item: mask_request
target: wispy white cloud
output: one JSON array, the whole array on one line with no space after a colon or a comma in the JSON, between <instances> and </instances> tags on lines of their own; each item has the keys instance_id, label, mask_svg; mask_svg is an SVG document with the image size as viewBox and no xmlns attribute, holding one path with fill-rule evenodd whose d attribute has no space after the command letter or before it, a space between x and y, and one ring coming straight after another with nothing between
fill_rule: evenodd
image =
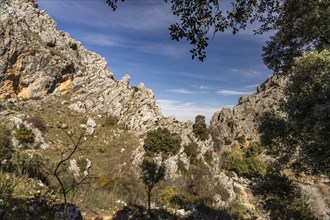
<instances>
[{"instance_id":1,"label":"wispy white cloud","mask_svg":"<svg viewBox=\"0 0 330 220\"><path fill-rule=\"evenodd\" d=\"M262 73L262 72L252 69L247 69L249 70L241 69L234 68L230 69L230 72L235 73L242 75L246 77L257 77L263 74Z\"/></svg>"},{"instance_id":2,"label":"wispy white cloud","mask_svg":"<svg viewBox=\"0 0 330 220\"><path fill-rule=\"evenodd\" d=\"M255 88L256 88L260 85L258 84L252 84L250 85L246 85L245 88L250 88L248 89Z\"/></svg>"},{"instance_id":3,"label":"wispy white cloud","mask_svg":"<svg viewBox=\"0 0 330 220\"><path fill-rule=\"evenodd\" d=\"M176 89L167 89L166 91L171 93L184 94L196 94L196 92L194 91L183 88L178 88Z\"/></svg>"},{"instance_id":4,"label":"wispy white cloud","mask_svg":"<svg viewBox=\"0 0 330 220\"><path fill-rule=\"evenodd\" d=\"M184 72L178 72L177 75L185 77L194 79L205 80L221 82L229 82L231 81L222 78L221 75L214 76L205 74L190 73Z\"/></svg>"},{"instance_id":5,"label":"wispy white cloud","mask_svg":"<svg viewBox=\"0 0 330 220\"><path fill-rule=\"evenodd\" d=\"M169 43L161 43L147 42L141 41L137 42L130 39L125 38L112 35L107 35L96 33L84 32L79 33L79 39L84 42L92 45L101 46L118 47L135 49L141 52L151 54L156 54L179 58L183 56L187 53L187 48L183 45L176 45Z\"/></svg>"},{"instance_id":6,"label":"wispy white cloud","mask_svg":"<svg viewBox=\"0 0 330 220\"><path fill-rule=\"evenodd\" d=\"M181 101L162 99L164 100L157 100L157 105L161 108L162 112L165 116L169 116L173 115L179 120L194 120L196 116L200 114L205 116L206 117L206 121L209 122L213 114L221 108L217 108L211 107L198 105L194 103L190 102L179 102Z\"/></svg>"},{"instance_id":7,"label":"wispy white cloud","mask_svg":"<svg viewBox=\"0 0 330 220\"><path fill-rule=\"evenodd\" d=\"M201 90L210 90L211 88L211 87L203 85L200 85L199 88Z\"/></svg>"},{"instance_id":8,"label":"wispy white cloud","mask_svg":"<svg viewBox=\"0 0 330 220\"><path fill-rule=\"evenodd\" d=\"M167 29L169 25L176 22L177 18L172 15L170 4L167 4L161 1L160 2L156 1L154 2L150 1L146 2L140 1L127 1L118 4L118 8L114 13L111 9L104 1L59 1L39 0L38 3L42 8L45 8L47 3L47 8L50 8L49 12L57 19L69 21L72 23L87 25L94 27L100 27L110 29L116 28L117 29L142 32L145 31L153 31L163 29Z\"/></svg>"},{"instance_id":9,"label":"wispy white cloud","mask_svg":"<svg viewBox=\"0 0 330 220\"><path fill-rule=\"evenodd\" d=\"M254 92L252 91L246 91L230 90L219 90L215 93L222 95L244 95L251 94Z\"/></svg>"}]
</instances>

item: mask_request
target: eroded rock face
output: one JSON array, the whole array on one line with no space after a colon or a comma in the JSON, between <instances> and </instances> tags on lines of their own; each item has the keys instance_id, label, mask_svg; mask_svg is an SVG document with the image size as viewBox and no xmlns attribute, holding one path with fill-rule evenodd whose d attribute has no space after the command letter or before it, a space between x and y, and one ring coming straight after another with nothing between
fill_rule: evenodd
<instances>
[{"instance_id":1,"label":"eroded rock face","mask_svg":"<svg viewBox=\"0 0 330 220\"><path fill-rule=\"evenodd\" d=\"M260 135L258 130L261 116L267 112L274 112L280 116L285 117L285 113L281 109L281 105L287 101L284 94L284 89L288 81L288 76L282 75L273 75L265 82L259 85L256 93L248 96L242 96L239 100L238 104L232 109L226 108L222 109L214 114L210 122L212 135L216 144L220 147L230 146L234 143L242 145L246 144L251 141L258 140Z\"/></svg>"},{"instance_id":2,"label":"eroded rock face","mask_svg":"<svg viewBox=\"0 0 330 220\"><path fill-rule=\"evenodd\" d=\"M80 112L89 112L109 114L119 117L121 121L125 123L128 128L139 132L143 132L154 127L163 117L159 109L156 105L154 95L150 89L145 88L143 84L133 87L129 85L130 78L127 74L120 82L115 80L106 63L105 59L96 54L85 49L80 42L73 40L66 32L56 30L56 24L43 10L39 11L35 0L1 0L0 19L0 99L36 99L41 98L48 94L71 94L69 106Z\"/></svg>"}]
</instances>

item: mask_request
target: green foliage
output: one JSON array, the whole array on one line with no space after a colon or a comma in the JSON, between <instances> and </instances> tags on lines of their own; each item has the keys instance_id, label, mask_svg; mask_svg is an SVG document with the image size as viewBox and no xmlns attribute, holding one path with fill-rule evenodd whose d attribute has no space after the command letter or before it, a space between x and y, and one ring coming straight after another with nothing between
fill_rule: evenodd
<instances>
[{"instance_id":1,"label":"green foliage","mask_svg":"<svg viewBox=\"0 0 330 220\"><path fill-rule=\"evenodd\" d=\"M111 115L109 115L105 117L103 122L102 126L107 127L113 127L118 124L119 120L118 117Z\"/></svg>"},{"instance_id":2,"label":"green foliage","mask_svg":"<svg viewBox=\"0 0 330 220\"><path fill-rule=\"evenodd\" d=\"M158 164L150 158L145 157L140 167L141 167L141 171L142 173L141 178L143 182L146 186L147 187L148 201L148 210L150 211L151 196L151 192L155 185L159 182L164 179L166 171L166 168L164 164L160 166L156 165Z\"/></svg>"},{"instance_id":3,"label":"green foliage","mask_svg":"<svg viewBox=\"0 0 330 220\"><path fill-rule=\"evenodd\" d=\"M175 198L178 196L176 191L171 187L166 188L164 191L163 191L161 196L162 198L162 203L167 207L174 207L176 206L175 202Z\"/></svg>"},{"instance_id":4,"label":"green foliage","mask_svg":"<svg viewBox=\"0 0 330 220\"><path fill-rule=\"evenodd\" d=\"M169 1L163 0L166 2L170 2L173 14L179 18L179 22L171 25L169 29L172 40L178 41L185 38L194 47L190 50L193 60L196 56L201 62L205 59L210 33L224 32L230 29L234 35L240 30L246 28L247 24L257 22L262 26L254 32L261 34L268 31L273 30L275 34L271 38L263 49L264 51L263 57L266 65L277 72L293 65L294 63L294 58L300 55L305 51L315 49L320 50L329 47L330 31L329 32L330 15L330 3L326 0L275 0L271 1L267 0L248 0L244 1L238 0L233 0L230 9L225 5L225 1L205 0L206 1L194 0ZM117 7L117 0L105 0L115 10Z\"/></svg>"},{"instance_id":5,"label":"green foliage","mask_svg":"<svg viewBox=\"0 0 330 220\"><path fill-rule=\"evenodd\" d=\"M212 151L211 150L208 150L204 153L203 157L204 155L205 162L209 164L210 165L212 165L213 155Z\"/></svg>"},{"instance_id":6,"label":"green foliage","mask_svg":"<svg viewBox=\"0 0 330 220\"><path fill-rule=\"evenodd\" d=\"M255 157L261 154L263 149L262 145L258 142L254 142L250 143L248 148L245 151L245 157Z\"/></svg>"},{"instance_id":7,"label":"green foliage","mask_svg":"<svg viewBox=\"0 0 330 220\"><path fill-rule=\"evenodd\" d=\"M86 170L86 169L88 162L86 158L79 158L77 161L77 166L79 167L80 171L82 171Z\"/></svg>"},{"instance_id":8,"label":"green foliage","mask_svg":"<svg viewBox=\"0 0 330 220\"><path fill-rule=\"evenodd\" d=\"M178 170L182 173L180 174L186 175L188 171L186 168L186 167L183 161L182 160L178 160Z\"/></svg>"},{"instance_id":9,"label":"green foliage","mask_svg":"<svg viewBox=\"0 0 330 220\"><path fill-rule=\"evenodd\" d=\"M254 193L260 196L263 201L261 204L263 204L263 208L270 212L271 219L314 219L313 214L306 203L304 203L299 187L294 184L288 177L284 175L279 173L278 169L272 169L274 166L270 166L271 169L268 169L267 173L254 187Z\"/></svg>"},{"instance_id":10,"label":"green foliage","mask_svg":"<svg viewBox=\"0 0 330 220\"><path fill-rule=\"evenodd\" d=\"M285 0L279 8L280 12L274 21L273 28L277 30L274 36L272 36L263 49L264 53L263 58L266 65L277 72L281 70L286 70L295 65L295 58L301 56L305 51L314 50L321 50L330 46L330 31L329 27L330 21L330 5L329 1L301 0Z\"/></svg>"},{"instance_id":11,"label":"green foliage","mask_svg":"<svg viewBox=\"0 0 330 220\"><path fill-rule=\"evenodd\" d=\"M144 158L144 159L141 165L141 169L142 173L141 178L143 181L143 182L147 187L148 188L153 188L155 184L156 184L162 180L164 180L166 168L165 170L165 165L158 166L156 162L152 161L154 160L150 158Z\"/></svg>"},{"instance_id":12,"label":"green foliage","mask_svg":"<svg viewBox=\"0 0 330 220\"><path fill-rule=\"evenodd\" d=\"M11 207L13 202L12 195L13 192L15 187L17 184L16 178L13 176L9 174L5 173L1 170L0 171L0 217L3 218L6 214L7 210Z\"/></svg>"},{"instance_id":13,"label":"green foliage","mask_svg":"<svg viewBox=\"0 0 330 220\"><path fill-rule=\"evenodd\" d=\"M45 160L40 154L25 152L16 151L13 155L13 156L10 162L12 167L13 171L19 175L27 175L28 177L38 179L44 182L44 183L48 183L48 179L45 173L42 171L41 166L44 164Z\"/></svg>"},{"instance_id":14,"label":"green foliage","mask_svg":"<svg viewBox=\"0 0 330 220\"><path fill-rule=\"evenodd\" d=\"M260 122L259 131L261 134L261 143L266 146L270 146L275 139L278 138L282 138L286 137L289 131L289 125L287 121L283 118L279 116L274 112L266 112L260 116L259 119Z\"/></svg>"},{"instance_id":15,"label":"green foliage","mask_svg":"<svg viewBox=\"0 0 330 220\"><path fill-rule=\"evenodd\" d=\"M1 161L3 160L7 160L7 161L11 158L14 151L12 146L11 139L11 135L9 129L3 126L0 126L0 155Z\"/></svg>"},{"instance_id":16,"label":"green foliage","mask_svg":"<svg viewBox=\"0 0 330 220\"><path fill-rule=\"evenodd\" d=\"M20 128L16 130L16 134L15 135L16 139L20 141L20 143L33 143L34 141L34 135L31 129L27 128L24 124L22 124L18 127Z\"/></svg>"},{"instance_id":17,"label":"green foliage","mask_svg":"<svg viewBox=\"0 0 330 220\"><path fill-rule=\"evenodd\" d=\"M197 138L203 141L208 139L208 133L207 126L205 122L205 116L199 115L197 115L195 119L195 122L193 126L193 132Z\"/></svg>"},{"instance_id":18,"label":"green foliage","mask_svg":"<svg viewBox=\"0 0 330 220\"><path fill-rule=\"evenodd\" d=\"M32 124L34 127L38 129L42 132L46 132L47 130L47 126L45 122L40 116L36 115L35 116L29 117L27 120L27 122Z\"/></svg>"},{"instance_id":19,"label":"green foliage","mask_svg":"<svg viewBox=\"0 0 330 220\"><path fill-rule=\"evenodd\" d=\"M156 153L162 153L165 155L176 155L180 148L181 139L177 135L170 133L169 129L163 128L158 128L157 130L151 131L147 133L147 137L144 141L144 148L147 153L152 155Z\"/></svg>"},{"instance_id":20,"label":"green foliage","mask_svg":"<svg viewBox=\"0 0 330 220\"><path fill-rule=\"evenodd\" d=\"M330 49L319 52L309 52L297 60L296 68L293 69L292 77L290 78L291 82L287 89L288 100L286 108L289 116L288 120L293 128L293 132L291 134L295 141L301 145L303 152L307 157L309 161L305 161L312 170L325 173L330 174L330 150L329 146L330 142L330 95Z\"/></svg>"},{"instance_id":21,"label":"green foliage","mask_svg":"<svg viewBox=\"0 0 330 220\"><path fill-rule=\"evenodd\" d=\"M264 175L266 171L266 165L256 157L261 153L261 147L258 143L253 143L247 149L243 150L239 148L235 148L230 152L226 152L225 155L225 161L224 168L230 171L237 173L237 175L246 177L247 178L260 177Z\"/></svg>"},{"instance_id":22,"label":"green foliage","mask_svg":"<svg viewBox=\"0 0 330 220\"><path fill-rule=\"evenodd\" d=\"M195 161L198 155L198 144L194 142L190 142L189 144L185 145L184 146L184 151L189 158L191 163L192 162Z\"/></svg>"},{"instance_id":23,"label":"green foliage","mask_svg":"<svg viewBox=\"0 0 330 220\"><path fill-rule=\"evenodd\" d=\"M244 216L248 213L248 209L247 208L244 204L235 202L231 206L231 210L233 214L236 219L244 219Z\"/></svg>"}]
</instances>

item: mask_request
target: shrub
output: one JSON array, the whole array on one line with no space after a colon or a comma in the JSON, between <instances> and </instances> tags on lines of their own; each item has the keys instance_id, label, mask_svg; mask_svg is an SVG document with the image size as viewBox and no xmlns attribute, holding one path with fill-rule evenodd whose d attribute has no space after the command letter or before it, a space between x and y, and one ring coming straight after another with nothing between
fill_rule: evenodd
<instances>
[{"instance_id":1,"label":"shrub","mask_svg":"<svg viewBox=\"0 0 330 220\"><path fill-rule=\"evenodd\" d=\"M207 126L205 122L205 116L199 115L197 115L195 119L195 122L193 126L193 132L197 138L203 141L208 139L208 133Z\"/></svg>"},{"instance_id":2,"label":"shrub","mask_svg":"<svg viewBox=\"0 0 330 220\"><path fill-rule=\"evenodd\" d=\"M106 116L103 122L103 127L112 127L118 124L119 120L118 117L112 115L108 115L107 118Z\"/></svg>"},{"instance_id":3,"label":"shrub","mask_svg":"<svg viewBox=\"0 0 330 220\"><path fill-rule=\"evenodd\" d=\"M190 142L190 143L184 146L184 151L189 158L190 158L190 162L194 161L197 157L198 153L198 144L194 142Z\"/></svg>"},{"instance_id":4,"label":"shrub","mask_svg":"<svg viewBox=\"0 0 330 220\"><path fill-rule=\"evenodd\" d=\"M181 173L181 174L185 175L189 172L188 171L185 166L184 162L182 160L178 160L178 169Z\"/></svg>"},{"instance_id":5,"label":"shrub","mask_svg":"<svg viewBox=\"0 0 330 220\"><path fill-rule=\"evenodd\" d=\"M45 132L47 131L47 127L45 122L44 121L40 116L36 115L34 116L33 116L27 119L27 122L32 124L35 128L39 129L41 132Z\"/></svg>"},{"instance_id":6,"label":"shrub","mask_svg":"<svg viewBox=\"0 0 330 220\"><path fill-rule=\"evenodd\" d=\"M267 173L254 187L254 193L258 195L261 200L261 203L264 209L268 211L271 219L315 219L311 210L308 206L304 201L305 200L301 192L299 187L291 180L286 176L282 174L278 171L271 170L269 169Z\"/></svg>"},{"instance_id":7,"label":"shrub","mask_svg":"<svg viewBox=\"0 0 330 220\"><path fill-rule=\"evenodd\" d=\"M12 157L12 153L14 152L11 141L10 136L11 135L9 130L6 127L0 126L0 155L1 161L4 160L8 160Z\"/></svg>"},{"instance_id":8,"label":"shrub","mask_svg":"<svg viewBox=\"0 0 330 220\"><path fill-rule=\"evenodd\" d=\"M157 153L162 153L166 155L176 155L179 150L181 146L180 147L181 139L176 135L171 133L168 129L164 128L158 128L157 130L151 131L147 133L147 137L144 141L144 148L146 152L152 155L152 154Z\"/></svg>"},{"instance_id":9,"label":"shrub","mask_svg":"<svg viewBox=\"0 0 330 220\"><path fill-rule=\"evenodd\" d=\"M165 189L161 195L162 201L163 204L167 207L172 207L176 205L174 200L175 200L176 196L177 198L177 193L173 188L169 187Z\"/></svg>"},{"instance_id":10,"label":"shrub","mask_svg":"<svg viewBox=\"0 0 330 220\"><path fill-rule=\"evenodd\" d=\"M16 151L11 160L11 164L13 168L18 175L27 175L28 177L38 179L44 182L44 183L48 183L48 179L45 173L46 172L43 172L41 168L44 164L44 158L39 154L32 154L32 155L23 151L24 152L20 152Z\"/></svg>"},{"instance_id":11,"label":"shrub","mask_svg":"<svg viewBox=\"0 0 330 220\"><path fill-rule=\"evenodd\" d=\"M16 186L19 182L20 180L15 176L11 174L7 173L4 172L0 170L0 216L1 218L4 217L7 211L12 205L11 203L13 203L13 197L12 195Z\"/></svg>"},{"instance_id":12,"label":"shrub","mask_svg":"<svg viewBox=\"0 0 330 220\"><path fill-rule=\"evenodd\" d=\"M205 162L209 164L210 165L211 165L213 157L212 152L211 150L207 150L204 154L204 156Z\"/></svg>"},{"instance_id":13,"label":"shrub","mask_svg":"<svg viewBox=\"0 0 330 220\"><path fill-rule=\"evenodd\" d=\"M234 218L240 219L244 219L244 215L246 215L248 211L247 207L243 204L239 203L233 203L231 207L233 214L236 217Z\"/></svg>"},{"instance_id":14,"label":"shrub","mask_svg":"<svg viewBox=\"0 0 330 220\"><path fill-rule=\"evenodd\" d=\"M255 157L261 154L261 153L263 149L262 145L258 142L254 142L250 143L248 148L246 149L245 154L246 157Z\"/></svg>"},{"instance_id":15,"label":"shrub","mask_svg":"<svg viewBox=\"0 0 330 220\"><path fill-rule=\"evenodd\" d=\"M23 124L21 124L19 128L19 129L16 130L16 132L15 136L17 140L21 143L33 143L34 141L34 135L31 129L29 129Z\"/></svg>"},{"instance_id":16,"label":"shrub","mask_svg":"<svg viewBox=\"0 0 330 220\"><path fill-rule=\"evenodd\" d=\"M225 153L225 169L232 171L236 173L240 176L245 176L243 177L250 178L264 176L266 172L266 165L256 157L250 157L246 155L252 155L254 151L255 150L248 151L246 150L245 152L239 148L235 148L237 149L234 149L230 152ZM246 152L250 152L251 153L246 153Z\"/></svg>"}]
</instances>

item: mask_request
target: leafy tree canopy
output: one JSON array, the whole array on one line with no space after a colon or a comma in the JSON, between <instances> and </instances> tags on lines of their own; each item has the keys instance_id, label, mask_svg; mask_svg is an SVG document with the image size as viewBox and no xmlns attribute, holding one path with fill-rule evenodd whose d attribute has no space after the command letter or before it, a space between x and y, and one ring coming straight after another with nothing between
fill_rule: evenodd
<instances>
[{"instance_id":1,"label":"leafy tree canopy","mask_svg":"<svg viewBox=\"0 0 330 220\"><path fill-rule=\"evenodd\" d=\"M166 155L174 155L179 151L180 147L181 139L176 135L171 133L168 129L164 128L158 128L157 130L151 131L147 133L147 137L144 141L144 149L145 149L147 153L152 153L150 154L157 153L162 153Z\"/></svg>"},{"instance_id":2,"label":"leafy tree canopy","mask_svg":"<svg viewBox=\"0 0 330 220\"><path fill-rule=\"evenodd\" d=\"M289 118L289 121L293 129L292 135L301 146L303 151L307 156L308 160L310 160L310 167L322 172L330 174L330 100L330 50L328 49L321 52L309 52L297 60L296 66L292 71L291 84L288 85L287 91L288 101L286 106Z\"/></svg>"},{"instance_id":3,"label":"leafy tree canopy","mask_svg":"<svg viewBox=\"0 0 330 220\"><path fill-rule=\"evenodd\" d=\"M275 35L265 44L263 57L265 64L270 68L278 72L294 64L294 57L301 55L305 50L323 49L330 46L330 2L327 0L254 0L230 0L231 6L227 11L225 6L226 2L217 0L163 0L172 4L172 13L181 20L177 23L173 24L169 27L171 39L179 41L185 39L194 46L191 50L192 58L198 57L200 61L204 60L206 56L205 50L208 45L209 37L219 32L223 32L230 29L234 35L241 29L245 29L248 23L259 22L260 26L254 33L261 34L270 30L275 31ZM105 0L116 11L118 0Z\"/></svg>"},{"instance_id":4,"label":"leafy tree canopy","mask_svg":"<svg viewBox=\"0 0 330 220\"><path fill-rule=\"evenodd\" d=\"M203 141L208 139L208 133L207 126L205 122L205 116L201 115L197 115L195 118L195 122L193 126L193 131L196 136L197 137L201 140Z\"/></svg>"}]
</instances>

